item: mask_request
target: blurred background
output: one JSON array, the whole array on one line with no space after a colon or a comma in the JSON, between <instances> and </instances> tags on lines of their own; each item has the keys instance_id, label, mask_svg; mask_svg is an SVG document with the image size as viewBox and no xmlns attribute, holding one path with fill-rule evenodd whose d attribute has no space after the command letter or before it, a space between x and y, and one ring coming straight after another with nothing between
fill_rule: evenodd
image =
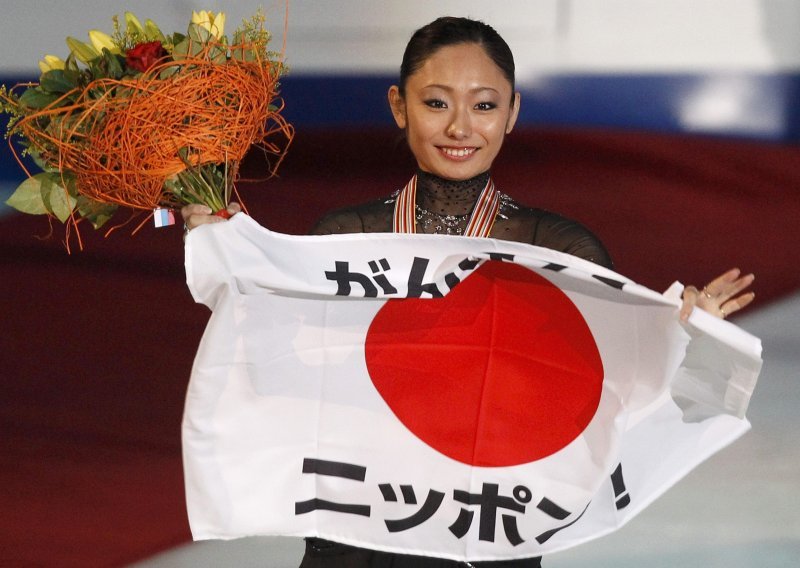
<instances>
[{"instance_id":1,"label":"blurred background","mask_svg":"<svg viewBox=\"0 0 800 568\"><path fill-rule=\"evenodd\" d=\"M38 80L37 62L46 54L67 56L66 35L85 40L88 29L112 30L112 17L128 10L155 21L164 31L184 31L193 10L225 11L227 33L262 5L276 52L283 50L290 69L280 89L297 134L277 178L264 181L264 165L256 155L245 161L239 188L252 216L270 229L302 235L328 209L386 195L406 183L415 166L387 110L385 91L395 82L404 46L415 29L441 15L470 16L494 25L515 53L522 108L517 128L509 137L493 172L500 189L526 204L550 209L585 223L608 245L619 272L659 291L675 280L701 284L733 265L756 273L757 305L733 321L764 340L766 366L749 414L755 429L742 440L709 461L619 533L549 559L545 566L797 566L800 555L800 454L794 433L800 428L797 370L800 366L800 271L796 252L800 229L800 0L522 0L486 1L292 0L287 7L279 1L31 0L4 3L0 27L0 84ZM181 409L191 362L209 312L193 304L183 281L181 228L153 229L148 225L132 238L128 226L109 235L82 230L84 250L66 254L64 227L15 212L0 206L0 424L3 440L0 451L0 565L13 566L295 566L303 546L292 539L256 539L191 545L184 506L180 454ZM6 145L0 151L0 193L3 202L25 177Z\"/></svg>"}]
</instances>

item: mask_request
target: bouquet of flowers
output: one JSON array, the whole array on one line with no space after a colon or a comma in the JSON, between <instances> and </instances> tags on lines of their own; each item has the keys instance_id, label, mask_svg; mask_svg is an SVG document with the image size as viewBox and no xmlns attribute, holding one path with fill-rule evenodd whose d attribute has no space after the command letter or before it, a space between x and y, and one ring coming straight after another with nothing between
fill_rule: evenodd
<instances>
[{"instance_id":1,"label":"bouquet of flowers","mask_svg":"<svg viewBox=\"0 0 800 568\"><path fill-rule=\"evenodd\" d=\"M92 29L89 43L67 37L70 52L64 60L48 54L40 63L40 82L0 88L0 110L10 114L8 133L23 149L19 152L10 144L28 177L6 202L11 206L26 213L50 215L74 226L84 218L97 229L106 223L120 206L149 211L203 202L215 211L225 211L242 158L254 144L273 156L270 173L274 173L293 135L293 129L281 116L282 103L278 97L278 80L285 70L281 55L268 50L270 35L264 28L264 17L260 12L242 23L230 40L224 33L224 13L194 12L186 34L165 35L150 19L143 25L133 13L126 13L124 27L116 17L112 36ZM30 174L20 157L28 155L43 172Z\"/></svg>"}]
</instances>

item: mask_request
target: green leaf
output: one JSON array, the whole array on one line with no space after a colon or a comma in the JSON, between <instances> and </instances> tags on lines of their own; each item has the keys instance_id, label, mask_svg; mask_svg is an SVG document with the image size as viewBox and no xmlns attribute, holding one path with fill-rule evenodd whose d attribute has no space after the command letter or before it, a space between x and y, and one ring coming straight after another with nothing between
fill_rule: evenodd
<instances>
[{"instance_id":1,"label":"green leaf","mask_svg":"<svg viewBox=\"0 0 800 568\"><path fill-rule=\"evenodd\" d=\"M42 89L51 93L66 93L77 87L78 76L75 72L58 69L46 72L41 76L40 85Z\"/></svg>"},{"instance_id":2,"label":"green leaf","mask_svg":"<svg viewBox=\"0 0 800 568\"><path fill-rule=\"evenodd\" d=\"M173 57L176 61L187 58L189 56L196 56L201 52L203 47L201 43L186 38L174 46L173 53Z\"/></svg>"},{"instance_id":3,"label":"green leaf","mask_svg":"<svg viewBox=\"0 0 800 568\"><path fill-rule=\"evenodd\" d=\"M61 95L56 93L46 93L35 87L29 88L19 97L19 103L22 105L32 109L42 109L55 102Z\"/></svg>"},{"instance_id":4,"label":"green leaf","mask_svg":"<svg viewBox=\"0 0 800 568\"><path fill-rule=\"evenodd\" d=\"M60 174L56 173L45 173L46 178L42 179L41 188L42 199L47 210L60 220L62 223L66 222L73 210L76 204L76 200L61 183Z\"/></svg>"},{"instance_id":5,"label":"green leaf","mask_svg":"<svg viewBox=\"0 0 800 568\"><path fill-rule=\"evenodd\" d=\"M53 171L53 169L42 157L40 152L38 149L28 146L27 149L27 153L37 166L46 172L49 171Z\"/></svg>"},{"instance_id":6,"label":"green leaf","mask_svg":"<svg viewBox=\"0 0 800 568\"><path fill-rule=\"evenodd\" d=\"M176 60L183 59L187 56L189 48L189 41L184 38L184 39L175 44L173 50L173 58Z\"/></svg>"},{"instance_id":7,"label":"green leaf","mask_svg":"<svg viewBox=\"0 0 800 568\"><path fill-rule=\"evenodd\" d=\"M43 179L47 178L47 173L39 173L27 179L20 184L6 202L6 204L21 212L31 214L46 214L48 211L43 201L41 188Z\"/></svg>"},{"instance_id":8,"label":"green leaf","mask_svg":"<svg viewBox=\"0 0 800 568\"><path fill-rule=\"evenodd\" d=\"M77 199L77 209L79 214L90 222L96 230L102 227L113 215L117 211L118 206L114 204L106 204L95 201L80 195Z\"/></svg>"},{"instance_id":9,"label":"green leaf","mask_svg":"<svg viewBox=\"0 0 800 568\"><path fill-rule=\"evenodd\" d=\"M244 49L243 60L247 62L254 62L258 60L258 56L256 50L251 48Z\"/></svg>"},{"instance_id":10,"label":"green leaf","mask_svg":"<svg viewBox=\"0 0 800 568\"><path fill-rule=\"evenodd\" d=\"M212 37L211 33L207 30L198 24L190 23L188 30L188 35L191 40L195 42L203 43L207 43Z\"/></svg>"},{"instance_id":11,"label":"green leaf","mask_svg":"<svg viewBox=\"0 0 800 568\"><path fill-rule=\"evenodd\" d=\"M109 77L116 79L121 78L124 72L124 68L122 64L125 60L122 57L111 53L107 48L103 48L103 59L104 59Z\"/></svg>"},{"instance_id":12,"label":"green leaf","mask_svg":"<svg viewBox=\"0 0 800 568\"><path fill-rule=\"evenodd\" d=\"M90 73L93 78L102 78L106 77L105 64L104 60L101 58L97 58L88 63Z\"/></svg>"},{"instance_id":13,"label":"green leaf","mask_svg":"<svg viewBox=\"0 0 800 568\"><path fill-rule=\"evenodd\" d=\"M65 69L72 71L79 72L80 68L75 57L74 53L70 52L65 61Z\"/></svg>"},{"instance_id":14,"label":"green leaf","mask_svg":"<svg viewBox=\"0 0 800 568\"><path fill-rule=\"evenodd\" d=\"M159 74L159 79L163 80L168 78L172 76L178 72L182 68L178 65L171 65L171 66L163 68Z\"/></svg>"},{"instance_id":15,"label":"green leaf","mask_svg":"<svg viewBox=\"0 0 800 568\"><path fill-rule=\"evenodd\" d=\"M115 97L121 100L126 100L130 99L134 92L135 92L133 88L127 87L117 86L115 92ZM98 117L105 116L98 113Z\"/></svg>"},{"instance_id":16,"label":"green leaf","mask_svg":"<svg viewBox=\"0 0 800 568\"><path fill-rule=\"evenodd\" d=\"M124 73L124 69L122 63L125 59L121 56L113 54L107 49L103 47L103 54L97 58L88 63L90 73L92 79L105 78L117 79L121 78Z\"/></svg>"},{"instance_id":17,"label":"green leaf","mask_svg":"<svg viewBox=\"0 0 800 568\"><path fill-rule=\"evenodd\" d=\"M215 45L209 49L208 56L210 60L217 64L225 64L227 61L227 50L222 47L218 45Z\"/></svg>"}]
</instances>

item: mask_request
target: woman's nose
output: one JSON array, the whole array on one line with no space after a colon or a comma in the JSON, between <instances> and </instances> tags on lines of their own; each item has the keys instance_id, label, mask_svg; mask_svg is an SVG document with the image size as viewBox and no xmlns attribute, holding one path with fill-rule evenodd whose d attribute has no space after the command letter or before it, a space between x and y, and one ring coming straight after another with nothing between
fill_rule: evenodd
<instances>
[{"instance_id":1,"label":"woman's nose","mask_svg":"<svg viewBox=\"0 0 800 568\"><path fill-rule=\"evenodd\" d=\"M457 111L454 115L447 129L446 133L450 138L459 139L467 138L471 133L471 127L469 115L466 111Z\"/></svg>"}]
</instances>

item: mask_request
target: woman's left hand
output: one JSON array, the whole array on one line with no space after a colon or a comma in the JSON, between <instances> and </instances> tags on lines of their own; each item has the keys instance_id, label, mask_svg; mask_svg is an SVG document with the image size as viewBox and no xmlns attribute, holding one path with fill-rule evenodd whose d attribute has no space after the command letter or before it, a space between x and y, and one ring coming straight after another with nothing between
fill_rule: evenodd
<instances>
[{"instance_id":1,"label":"woman's left hand","mask_svg":"<svg viewBox=\"0 0 800 568\"><path fill-rule=\"evenodd\" d=\"M683 293L683 302L680 312L680 320L687 321L694 307L698 307L717 317L724 318L745 307L753 301L755 294L751 292L739 294L745 289L751 285L755 278L753 274L742 275L738 267L728 271L712 281L700 291L694 286L687 286Z\"/></svg>"}]
</instances>

